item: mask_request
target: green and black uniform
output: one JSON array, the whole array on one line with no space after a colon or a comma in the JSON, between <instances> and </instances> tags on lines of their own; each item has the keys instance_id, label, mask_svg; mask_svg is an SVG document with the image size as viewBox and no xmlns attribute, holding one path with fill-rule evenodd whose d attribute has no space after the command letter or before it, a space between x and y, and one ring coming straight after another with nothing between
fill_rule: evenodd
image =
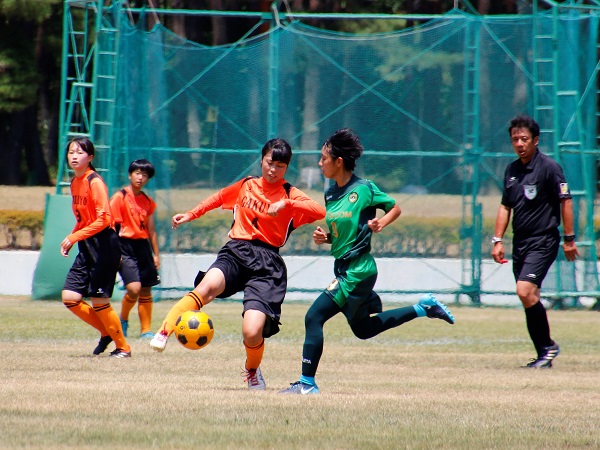
<instances>
[{"instance_id":1,"label":"green and black uniform","mask_svg":"<svg viewBox=\"0 0 600 450\"><path fill-rule=\"evenodd\" d=\"M382 312L380 297L373 291L377 276L377 267L371 252L371 239L373 232L368 225L368 221L376 217L376 209L381 209L387 213L395 204L395 200L383 192L372 182L353 175L349 182L341 187L334 185L325 192L326 221L330 231L331 241L331 254L335 257L334 270L335 278L310 307L305 318L306 335L303 349L302 372L303 376L314 377L323 349L323 327L326 321L341 312L345 315L354 334L361 339L371 338L386 330L400 325L417 317L414 307L410 306Z\"/></svg>"}]
</instances>

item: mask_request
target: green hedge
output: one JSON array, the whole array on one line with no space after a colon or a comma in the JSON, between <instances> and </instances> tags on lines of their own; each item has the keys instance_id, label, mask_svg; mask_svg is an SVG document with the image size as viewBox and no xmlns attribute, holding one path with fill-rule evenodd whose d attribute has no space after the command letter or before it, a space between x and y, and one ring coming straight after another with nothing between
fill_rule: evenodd
<instances>
[{"instance_id":1,"label":"green hedge","mask_svg":"<svg viewBox=\"0 0 600 450\"><path fill-rule=\"evenodd\" d=\"M382 257L460 257L460 241L463 233L468 238L468 232L461 233L461 219L432 217L428 218L402 217L372 239L373 253ZM161 249L174 248L180 252L203 253L216 253L228 239L227 234L231 226L232 217L230 212L214 212L181 227L176 231L170 230L170 218L165 217L161 218L159 238ZM28 211L0 211L0 249L18 249L39 250L43 241L43 213ZM324 221L302 227L292 234L282 253L306 255L328 254L328 246L318 246L313 243L312 234L316 225L326 226ZM492 236L494 223L490 220L484 222L484 243Z\"/></svg>"},{"instance_id":2,"label":"green hedge","mask_svg":"<svg viewBox=\"0 0 600 450\"><path fill-rule=\"evenodd\" d=\"M382 257L460 257L461 223L460 219L444 218L410 218L402 217L373 238L372 243L373 253ZM195 221L180 227L169 236L160 236L161 247L169 240L174 247L183 252L217 252L227 240L227 234L231 225L231 213L221 214L216 213L207 215ZM313 243L312 234L316 224L326 228L324 221L299 228L293 232L287 244L282 250L282 254L310 255L321 254L328 254L329 246L318 246ZM493 221L484 221L484 238L486 242L492 237L494 225Z\"/></svg>"},{"instance_id":3,"label":"green hedge","mask_svg":"<svg viewBox=\"0 0 600 450\"><path fill-rule=\"evenodd\" d=\"M44 212L35 211L0 210L0 249L14 249L39 250L43 241Z\"/></svg>"}]
</instances>

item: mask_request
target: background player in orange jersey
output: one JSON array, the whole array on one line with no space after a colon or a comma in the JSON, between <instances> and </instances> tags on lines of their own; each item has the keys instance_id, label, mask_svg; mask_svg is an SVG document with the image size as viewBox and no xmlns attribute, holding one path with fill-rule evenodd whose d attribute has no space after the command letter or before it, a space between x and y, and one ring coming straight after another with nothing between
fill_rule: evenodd
<instances>
[{"instance_id":1,"label":"background player in orange jersey","mask_svg":"<svg viewBox=\"0 0 600 450\"><path fill-rule=\"evenodd\" d=\"M262 150L261 167L262 177L248 177L220 190L186 213L174 215L172 219L173 228L200 217L209 211L218 207L234 210L234 222L229 233L230 240L219 252L216 260L205 274L201 272L196 280L194 289L173 306L150 344L154 350L162 352L179 316L186 311L200 309L217 297L223 298L244 291L242 333L246 351L245 378L250 389L265 389L265 383L259 368L264 350L264 339L278 333L281 308L287 289L287 270L279 251L294 228L325 218L325 208L288 183L284 177L292 156L291 146L283 139L272 139L266 143Z\"/></svg>"},{"instance_id":2,"label":"background player in orange jersey","mask_svg":"<svg viewBox=\"0 0 600 450\"><path fill-rule=\"evenodd\" d=\"M141 328L141 338L150 339L155 335L151 332L152 306L152 300L151 287L161 283L157 270L160 265L159 249L154 216L156 204L152 199L141 190L155 174L154 166L147 159L140 159L132 162L128 169L130 184L112 196L110 206L115 228L118 232L122 256L119 272L127 291L122 300L120 319L124 335L127 336L129 313L139 299L138 310Z\"/></svg>"},{"instance_id":3,"label":"background player in orange jersey","mask_svg":"<svg viewBox=\"0 0 600 450\"><path fill-rule=\"evenodd\" d=\"M120 358L131 357L131 352L124 336L118 314L111 308L110 301L121 256L118 238L111 224L108 190L104 182L95 170L92 164L95 152L93 143L88 138L75 138L67 146L67 160L70 167L76 174L71 182L72 208L77 221L72 233L61 242L61 253L66 257L73 246L77 242L79 251L67 276L62 293L62 300L66 307L78 317L99 331L102 337L92 354L97 355L105 351L109 343L114 340L116 348L109 356ZM91 297L92 307L83 301L83 297Z\"/></svg>"}]
</instances>

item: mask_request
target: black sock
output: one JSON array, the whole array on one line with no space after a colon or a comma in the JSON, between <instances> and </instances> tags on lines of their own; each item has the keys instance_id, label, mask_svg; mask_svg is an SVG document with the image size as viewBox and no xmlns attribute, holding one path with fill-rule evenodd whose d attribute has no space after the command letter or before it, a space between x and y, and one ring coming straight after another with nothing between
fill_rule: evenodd
<instances>
[{"instance_id":1,"label":"black sock","mask_svg":"<svg viewBox=\"0 0 600 450\"><path fill-rule=\"evenodd\" d=\"M536 304L529 308L525 309L526 320L528 331L539 357L543 352L543 348L554 344L550 336L550 329L548 320L546 310L541 301L538 301Z\"/></svg>"}]
</instances>

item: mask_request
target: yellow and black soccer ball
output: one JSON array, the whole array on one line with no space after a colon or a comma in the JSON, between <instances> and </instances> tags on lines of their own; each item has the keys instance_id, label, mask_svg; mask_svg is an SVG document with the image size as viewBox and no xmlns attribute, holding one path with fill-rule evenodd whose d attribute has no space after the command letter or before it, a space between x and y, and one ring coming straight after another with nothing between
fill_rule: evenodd
<instances>
[{"instance_id":1,"label":"yellow and black soccer ball","mask_svg":"<svg viewBox=\"0 0 600 450\"><path fill-rule=\"evenodd\" d=\"M204 312L197 310L185 311L177 320L174 332L179 343L189 350L198 350L208 345L212 340L214 333L214 328L211 318Z\"/></svg>"}]
</instances>

